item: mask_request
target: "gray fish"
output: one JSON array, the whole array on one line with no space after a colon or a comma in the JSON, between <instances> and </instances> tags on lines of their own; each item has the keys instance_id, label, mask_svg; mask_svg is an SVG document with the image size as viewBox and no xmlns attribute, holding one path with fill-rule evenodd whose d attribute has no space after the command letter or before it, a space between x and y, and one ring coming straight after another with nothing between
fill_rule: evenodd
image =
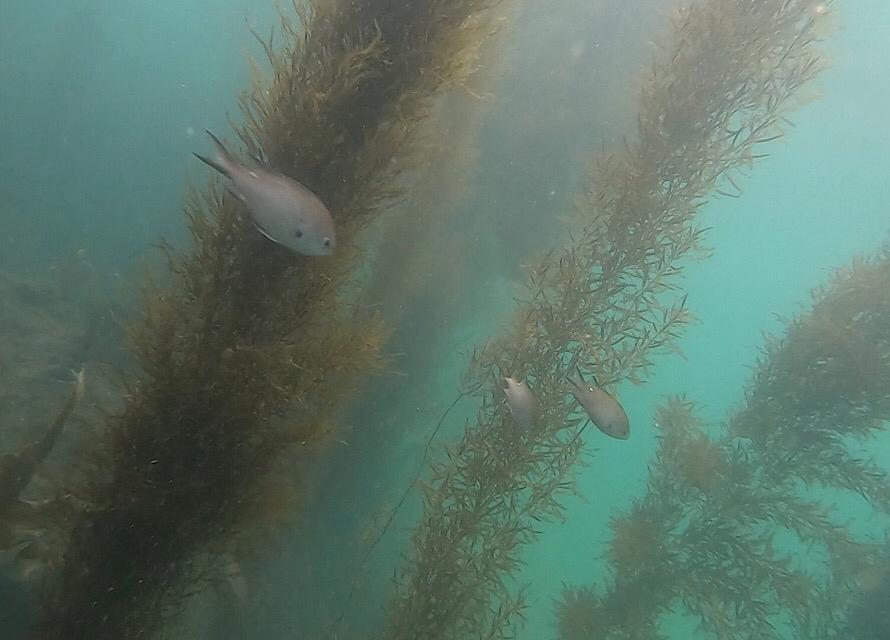
<instances>
[{"instance_id":1,"label":"gray fish","mask_svg":"<svg viewBox=\"0 0 890 640\"><path fill-rule=\"evenodd\" d=\"M579 369L576 376L568 379L572 386L572 393L584 410L591 422L605 434L617 439L627 440L630 434L629 421L625 411L616 400L599 386L595 378L593 378L593 384L585 382Z\"/></svg>"},{"instance_id":2,"label":"gray fish","mask_svg":"<svg viewBox=\"0 0 890 640\"><path fill-rule=\"evenodd\" d=\"M232 156L216 136L207 131L215 143L216 154L212 159L194 153L198 158L230 179L229 191L242 202L250 213L257 229L269 239L303 255L328 255L332 253L336 243L333 220L327 208L315 194L295 180L264 167L258 166L248 168Z\"/></svg>"},{"instance_id":3,"label":"gray fish","mask_svg":"<svg viewBox=\"0 0 890 640\"><path fill-rule=\"evenodd\" d=\"M504 390L508 407L513 418L522 429L530 429L539 417L539 411L537 402L526 382L517 380L510 377L504 377L507 386Z\"/></svg>"}]
</instances>

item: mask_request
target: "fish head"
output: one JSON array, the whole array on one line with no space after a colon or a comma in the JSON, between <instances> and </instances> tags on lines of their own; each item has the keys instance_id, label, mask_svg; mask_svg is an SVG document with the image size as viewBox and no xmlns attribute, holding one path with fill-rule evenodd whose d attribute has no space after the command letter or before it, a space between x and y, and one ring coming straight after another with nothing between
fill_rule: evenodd
<instances>
[{"instance_id":1,"label":"fish head","mask_svg":"<svg viewBox=\"0 0 890 640\"><path fill-rule=\"evenodd\" d=\"M245 203L260 230L272 240L301 255L320 256L333 254L336 246L336 238L332 216L322 201L313 193L295 181L285 176L264 171L255 171L256 178L251 178L251 172L244 170L234 175L233 183L239 192L245 195Z\"/></svg>"},{"instance_id":2,"label":"fish head","mask_svg":"<svg viewBox=\"0 0 890 640\"><path fill-rule=\"evenodd\" d=\"M336 246L336 238L334 228L329 214L325 211L326 215L308 216L295 216L285 232L286 241L282 243L295 252L303 255L316 256L332 255Z\"/></svg>"},{"instance_id":3,"label":"fish head","mask_svg":"<svg viewBox=\"0 0 890 640\"><path fill-rule=\"evenodd\" d=\"M507 405L510 412L522 428L529 428L537 418L539 413L537 403L527 384L523 381L518 380L511 377L504 377L503 380L508 385L504 389Z\"/></svg>"},{"instance_id":4,"label":"fish head","mask_svg":"<svg viewBox=\"0 0 890 640\"><path fill-rule=\"evenodd\" d=\"M504 392L508 399L516 397L521 391L523 386L522 382L514 378L505 376L502 381L506 384L503 388Z\"/></svg>"},{"instance_id":5,"label":"fish head","mask_svg":"<svg viewBox=\"0 0 890 640\"><path fill-rule=\"evenodd\" d=\"M611 421L604 426L601 430L610 437L621 440L628 440L630 435L629 425L627 421L619 418Z\"/></svg>"}]
</instances>

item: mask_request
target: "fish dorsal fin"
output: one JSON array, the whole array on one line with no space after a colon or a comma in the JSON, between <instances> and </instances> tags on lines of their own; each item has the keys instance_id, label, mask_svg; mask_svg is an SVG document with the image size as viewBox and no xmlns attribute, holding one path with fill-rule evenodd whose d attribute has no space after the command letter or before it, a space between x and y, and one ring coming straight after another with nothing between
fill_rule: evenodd
<instances>
[{"instance_id":1,"label":"fish dorsal fin","mask_svg":"<svg viewBox=\"0 0 890 640\"><path fill-rule=\"evenodd\" d=\"M575 374L566 375L565 379L571 386L574 390L579 391L583 391L583 385L586 384L582 376L581 378L580 372L576 370Z\"/></svg>"},{"instance_id":2,"label":"fish dorsal fin","mask_svg":"<svg viewBox=\"0 0 890 640\"><path fill-rule=\"evenodd\" d=\"M599 384L596 378L593 374L589 374L592 380L592 384L586 380L581 371L580 367L576 367L576 370L579 380L581 380L584 386L589 388L590 387L599 388Z\"/></svg>"}]
</instances>

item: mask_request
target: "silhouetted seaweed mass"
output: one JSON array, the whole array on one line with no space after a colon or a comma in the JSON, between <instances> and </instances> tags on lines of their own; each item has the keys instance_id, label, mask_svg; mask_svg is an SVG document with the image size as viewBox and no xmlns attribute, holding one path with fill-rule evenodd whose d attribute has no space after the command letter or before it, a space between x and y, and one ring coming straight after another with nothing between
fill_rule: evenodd
<instances>
[{"instance_id":1,"label":"silhouetted seaweed mass","mask_svg":"<svg viewBox=\"0 0 890 640\"><path fill-rule=\"evenodd\" d=\"M832 640L883 640L890 636L890 611L887 607L888 598L890 598L890 543L877 555L873 574L868 579L860 582L859 587L851 596L851 603L846 613L845 622L842 626L834 625L833 630L839 631L832 636L824 635Z\"/></svg>"},{"instance_id":2,"label":"silhouetted seaweed mass","mask_svg":"<svg viewBox=\"0 0 890 640\"><path fill-rule=\"evenodd\" d=\"M876 591L887 569L873 542L861 539L839 521L826 495L808 491L814 486L857 492L877 510L887 513L890 478L885 470L857 457L858 446L889 425L890 391L885 382L890 374L890 249L877 259L858 261L837 273L830 285L816 293L812 310L790 321L785 337L768 342L742 408L731 418L726 435L709 434L686 398L671 398L656 414L662 440L649 476L648 491L627 513L613 518L614 538L606 555L612 570L611 582L601 596L591 587L567 589L558 610L561 636L567 640L656 638L659 615L680 609L698 618L706 631L717 638L781 638L781 623L789 624L799 640L847 638L844 621L853 593ZM851 609L859 629L867 629L872 612ZM875 368L864 369L857 346L866 344ZM802 546L810 548L809 561L792 552Z\"/></svg>"},{"instance_id":3,"label":"silhouetted seaweed mass","mask_svg":"<svg viewBox=\"0 0 890 640\"><path fill-rule=\"evenodd\" d=\"M206 192L192 192L185 207L193 243L183 252L165 246L172 283L148 289L142 317L133 331L133 345L142 373L126 380L126 407L111 418L94 480L80 492L91 508L75 523L56 589L48 603L43 638L151 638L184 603L186 594L211 573L213 556L279 511L280 491L272 477L274 461L289 443L308 440L325 428L332 412L358 374L366 374L380 363L377 351L382 329L376 319L359 316L342 303L348 291L346 277L359 255L355 232L398 193L397 179L417 161L418 129L435 95L464 79L489 28L485 11L497 0L315 0L293 4L301 20L281 19L281 43L259 36L273 70L268 81L257 68L253 86L241 98L245 123L237 129L247 150L315 191L329 205L338 227L338 253L332 260L298 258L263 239L243 216L240 205L214 181Z\"/></svg>"},{"instance_id":4,"label":"silhouetted seaweed mass","mask_svg":"<svg viewBox=\"0 0 890 640\"><path fill-rule=\"evenodd\" d=\"M683 262L701 252L701 231L694 220L706 197L718 186L736 191L733 175L760 157L759 145L779 137L784 114L803 100L800 91L818 72L822 62L814 50L817 21L809 16L809 3L790 0L717 0L685 7L675 15L672 42L658 55L640 95L638 138L624 153L600 158L578 206L585 225L566 248L551 253L530 271L528 286L509 331L474 354L463 390L482 399L476 421L434 466L408 565L399 579L384 637L391 639L507 638L524 607L523 594L508 587L519 566L522 547L536 537L539 520L564 516L559 497L573 491L574 474L583 455L582 424L567 396L563 378L577 366L596 375L605 386L643 379L655 352L674 349L689 315L677 285ZM501 374L528 378L544 412L536 428L518 432L501 401ZM627 521L628 536L642 545L617 552L635 563L645 562L645 543L658 537L636 521ZM586 629L590 608L584 606L591 592L580 590L569 593L571 619ZM624 620L623 634L645 626L649 619ZM699 484L708 484L708 472L693 470ZM667 574L654 574L649 579L670 579ZM702 442L700 455L706 458L709 452Z\"/></svg>"}]
</instances>

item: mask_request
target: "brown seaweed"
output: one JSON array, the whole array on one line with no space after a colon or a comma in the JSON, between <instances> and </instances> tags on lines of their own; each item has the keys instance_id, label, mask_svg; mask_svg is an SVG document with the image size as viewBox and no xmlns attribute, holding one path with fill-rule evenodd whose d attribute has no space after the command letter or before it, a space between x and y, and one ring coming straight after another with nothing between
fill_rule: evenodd
<instances>
[{"instance_id":1,"label":"brown seaweed","mask_svg":"<svg viewBox=\"0 0 890 640\"><path fill-rule=\"evenodd\" d=\"M860 361L847 357L849 340L866 339L879 366L873 373L885 381L890 375L890 250L872 260L857 259L851 267L839 270L829 285L816 292L811 310L790 321L784 337L768 342L742 406L733 416L724 435L707 428L696 417L692 401L672 397L657 413L656 422L662 434L659 450L650 472L647 493L625 514L614 517L614 537L607 551L612 577L603 594L590 587L567 589L558 608L560 633L565 640L656 637L658 617L678 608L698 618L711 638L780 638L779 623L788 621L797 639L844 637L842 622L852 594L867 587L878 568L875 544L841 521L827 495L807 491L814 485L861 495L875 511L887 513L890 490L890 472L859 457L858 448L887 427L890 417L890 389L858 374ZM823 562L805 562L790 550L802 545ZM839 387L830 381L835 375L850 378ZM827 334L817 327L832 326ZM626 523L642 531L635 534Z\"/></svg>"},{"instance_id":2,"label":"brown seaweed","mask_svg":"<svg viewBox=\"0 0 890 640\"><path fill-rule=\"evenodd\" d=\"M656 352L672 349L689 318L684 296L676 290L683 263L701 252L701 232L695 217L706 197L759 157L759 146L781 134L782 117L802 99L801 90L820 70L821 58L814 52L815 24L804 1L764 0L740 3L727 0L692 5L676 14L671 44L659 54L641 93L638 138L625 152L601 158L593 170L590 188L578 200L584 225L567 248L552 252L530 271L528 287L509 330L474 355L464 390L482 399L476 421L434 466L408 565L400 577L384 637L392 639L424 638L506 638L524 609L524 597L508 586L520 564L522 547L536 538L539 520L563 517L560 496L572 491L574 474L583 455L583 422L567 399L562 380L577 366L595 373L604 386L642 380ZM531 378L544 414L539 428L519 437L498 398L502 372ZM633 527L638 540L649 540L655 534L634 520L615 525ZM627 550L634 562L646 564L646 558ZM648 630L652 626L643 618L637 625Z\"/></svg>"},{"instance_id":3,"label":"brown seaweed","mask_svg":"<svg viewBox=\"0 0 890 640\"><path fill-rule=\"evenodd\" d=\"M464 78L487 31L485 11L493 0L360 1L294 3L301 20L281 19L282 43L260 37L273 71L268 81L258 72L254 85L241 99L246 124L237 129L247 150L319 193L333 212L341 240L335 260L321 261L295 257L269 244L250 228L236 202L214 181L205 193L193 192L185 205L193 245L183 253L165 246L172 283L148 289L142 315L133 332L133 349L142 372L126 379L125 408L110 418L95 478L79 492L90 507L77 519L40 636L50 638L138 638L154 636L208 571L199 554L222 553L232 538L248 534L272 466L287 444L311 438L328 420L357 377L379 366L378 348L382 334L378 322L345 306L349 273L360 255L355 233L398 194L397 179L415 163L416 136L433 97Z\"/></svg>"}]
</instances>

